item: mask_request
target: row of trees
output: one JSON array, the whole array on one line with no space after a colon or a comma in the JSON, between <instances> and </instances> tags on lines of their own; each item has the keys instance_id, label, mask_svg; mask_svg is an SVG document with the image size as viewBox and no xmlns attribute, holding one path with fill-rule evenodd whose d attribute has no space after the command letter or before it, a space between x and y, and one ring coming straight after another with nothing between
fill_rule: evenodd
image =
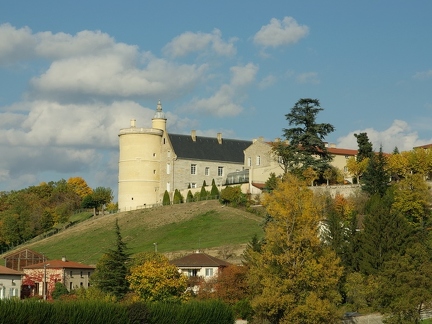
<instances>
[{"instance_id":1,"label":"row of trees","mask_svg":"<svg viewBox=\"0 0 432 324\"><path fill-rule=\"evenodd\" d=\"M15 246L28 240L51 229L58 224L62 224L68 222L70 216L78 209L82 207L87 208L97 207L107 204L112 201L113 195L110 188L99 187L93 190L88 186L84 179L80 177L71 177L67 181L63 179L56 182L41 183L37 186L33 186L20 190L0 193L0 245L4 250L11 246ZM98 202L90 206L86 203L89 198Z\"/></svg>"},{"instance_id":2,"label":"row of trees","mask_svg":"<svg viewBox=\"0 0 432 324\"><path fill-rule=\"evenodd\" d=\"M204 180L200 191L194 193L193 195L191 190L188 190L187 196L186 198L186 202L191 202L203 200L214 199L219 199L219 190L216 185L213 178L210 191L206 190L207 185L205 180ZM175 204L184 203L185 199L178 189L176 189L172 199L172 203ZM171 199L168 191L165 191L162 202L163 206L171 204Z\"/></svg>"}]
</instances>

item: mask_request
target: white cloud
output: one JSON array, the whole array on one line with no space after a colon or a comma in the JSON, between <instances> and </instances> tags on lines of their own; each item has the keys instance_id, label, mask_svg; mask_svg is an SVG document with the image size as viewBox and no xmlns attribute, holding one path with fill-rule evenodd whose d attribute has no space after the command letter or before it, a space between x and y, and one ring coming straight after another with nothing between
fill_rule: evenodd
<instances>
[{"instance_id":1,"label":"white cloud","mask_svg":"<svg viewBox=\"0 0 432 324\"><path fill-rule=\"evenodd\" d=\"M201 98L203 99L195 98L182 110L210 114L219 117L235 116L239 114L243 111L243 107L241 105L242 100L244 99L242 95L245 88L255 80L258 69L256 65L250 63L244 66L235 66L230 68L231 74L231 79L229 84L223 84L216 93L208 98Z\"/></svg>"},{"instance_id":2,"label":"white cloud","mask_svg":"<svg viewBox=\"0 0 432 324\"><path fill-rule=\"evenodd\" d=\"M370 141L373 145L374 150L378 151L381 145L382 145L384 153L385 152L391 153L396 146L399 151L408 151L413 149L413 147L422 145L432 143L432 139L425 140L419 138L417 131L412 131L407 122L400 120L394 120L391 126L385 130L380 131L370 128L350 132L349 134L338 139L338 147L356 149L358 148L357 140L354 135L362 132L366 132Z\"/></svg>"},{"instance_id":3,"label":"white cloud","mask_svg":"<svg viewBox=\"0 0 432 324\"><path fill-rule=\"evenodd\" d=\"M269 24L262 27L255 35L253 39L254 43L266 47L277 47L285 45L295 44L297 42L301 39L307 36L309 32L309 28L304 25L299 25L295 19L287 16L281 21L275 18L272 18Z\"/></svg>"},{"instance_id":4,"label":"white cloud","mask_svg":"<svg viewBox=\"0 0 432 324\"><path fill-rule=\"evenodd\" d=\"M297 74L296 80L298 83L305 84L319 84L320 82L318 75L316 72L305 72L307 73L302 73L298 75Z\"/></svg>"},{"instance_id":5,"label":"white cloud","mask_svg":"<svg viewBox=\"0 0 432 324\"><path fill-rule=\"evenodd\" d=\"M248 65L242 66L235 66L230 68L231 74L232 75L231 80L231 85L236 87L240 87L249 84L255 80L255 77L259 67L251 63L246 64Z\"/></svg>"},{"instance_id":6,"label":"white cloud","mask_svg":"<svg viewBox=\"0 0 432 324\"><path fill-rule=\"evenodd\" d=\"M100 56L87 56L55 61L44 74L31 80L33 90L43 96L48 95L57 98L66 94L75 95L80 94L84 95L118 97L142 96L147 97L159 97L168 95L172 98L188 92L201 78L206 69L206 65L197 66L193 65L176 65L165 60L153 58L147 65L145 69L139 69L127 58L116 55L102 55Z\"/></svg>"},{"instance_id":7,"label":"white cloud","mask_svg":"<svg viewBox=\"0 0 432 324\"><path fill-rule=\"evenodd\" d=\"M236 54L236 49L233 43L234 43L236 39L231 39L227 42L223 41L221 31L215 28L212 33L200 33L186 32L176 37L164 47L163 52L172 57L179 57L187 55L193 52L204 51L209 48L218 55L227 56L231 56Z\"/></svg>"},{"instance_id":8,"label":"white cloud","mask_svg":"<svg viewBox=\"0 0 432 324\"><path fill-rule=\"evenodd\" d=\"M422 80L432 78L432 70L428 70L428 71L417 72L413 77L415 79Z\"/></svg>"},{"instance_id":9,"label":"white cloud","mask_svg":"<svg viewBox=\"0 0 432 324\"><path fill-rule=\"evenodd\" d=\"M9 24L2 24L0 27L0 65L5 65L17 62L28 58L34 56L34 47L36 44L36 40L32 37L31 30L27 27L17 29Z\"/></svg>"}]
</instances>

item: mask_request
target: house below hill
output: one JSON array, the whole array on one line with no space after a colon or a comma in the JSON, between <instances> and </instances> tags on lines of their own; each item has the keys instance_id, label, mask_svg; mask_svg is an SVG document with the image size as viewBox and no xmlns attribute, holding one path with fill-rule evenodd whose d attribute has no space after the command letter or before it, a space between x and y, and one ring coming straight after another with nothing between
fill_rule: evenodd
<instances>
[{"instance_id":1,"label":"house below hill","mask_svg":"<svg viewBox=\"0 0 432 324\"><path fill-rule=\"evenodd\" d=\"M89 288L89 279L96 267L83 264L78 262L70 261L63 257L61 260L49 260L44 262L23 267L24 274L23 283L23 294L25 297L40 296L46 299L50 299L56 283L60 282L70 291L80 288Z\"/></svg>"}]
</instances>

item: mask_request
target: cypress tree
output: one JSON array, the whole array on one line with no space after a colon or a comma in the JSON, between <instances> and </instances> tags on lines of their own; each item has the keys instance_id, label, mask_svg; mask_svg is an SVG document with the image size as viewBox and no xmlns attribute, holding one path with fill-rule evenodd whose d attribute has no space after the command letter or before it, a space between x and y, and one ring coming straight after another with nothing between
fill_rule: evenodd
<instances>
[{"instance_id":1,"label":"cypress tree","mask_svg":"<svg viewBox=\"0 0 432 324\"><path fill-rule=\"evenodd\" d=\"M191 190L188 190L186 201L189 202L193 202L194 200L193 194L192 194Z\"/></svg>"},{"instance_id":2,"label":"cypress tree","mask_svg":"<svg viewBox=\"0 0 432 324\"><path fill-rule=\"evenodd\" d=\"M219 195L219 191L215 183L215 181L213 178L212 182L211 195L212 199L217 199Z\"/></svg>"},{"instance_id":3,"label":"cypress tree","mask_svg":"<svg viewBox=\"0 0 432 324\"><path fill-rule=\"evenodd\" d=\"M163 198L163 203L162 201L163 206L170 205L171 203L168 191L166 190L165 190Z\"/></svg>"}]
</instances>

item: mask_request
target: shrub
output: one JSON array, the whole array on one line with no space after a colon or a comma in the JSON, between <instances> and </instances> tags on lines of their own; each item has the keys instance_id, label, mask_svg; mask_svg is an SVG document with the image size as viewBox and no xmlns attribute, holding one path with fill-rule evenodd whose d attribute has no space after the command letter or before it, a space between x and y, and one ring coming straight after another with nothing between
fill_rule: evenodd
<instances>
[{"instance_id":1,"label":"shrub","mask_svg":"<svg viewBox=\"0 0 432 324\"><path fill-rule=\"evenodd\" d=\"M171 203L168 191L166 189L163 197L163 206L170 205Z\"/></svg>"},{"instance_id":2,"label":"shrub","mask_svg":"<svg viewBox=\"0 0 432 324\"><path fill-rule=\"evenodd\" d=\"M54 300L59 299L63 296L68 294L69 293L66 287L60 282L56 282L55 285L55 287L52 293L52 296Z\"/></svg>"}]
</instances>

